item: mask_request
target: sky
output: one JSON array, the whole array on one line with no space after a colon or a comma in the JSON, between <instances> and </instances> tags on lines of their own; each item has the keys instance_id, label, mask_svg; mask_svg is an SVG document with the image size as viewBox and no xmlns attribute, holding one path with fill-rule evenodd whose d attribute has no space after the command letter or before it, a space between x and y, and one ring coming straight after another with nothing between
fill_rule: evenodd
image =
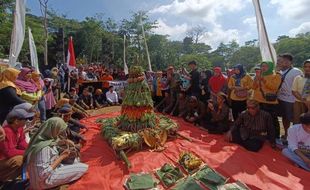
<instances>
[{"instance_id":1,"label":"sky","mask_svg":"<svg viewBox=\"0 0 310 190\"><path fill-rule=\"evenodd\" d=\"M194 27L199 26L205 29L204 33L200 41L210 45L214 50L221 42L226 43L235 40L242 45L247 41L259 38L258 37L254 8L251 0L49 0L49 7L55 10L60 14L65 14L69 18L81 20L88 16L93 16L97 13L103 13L105 18L111 18L117 21L130 18L131 14L140 10L147 11L151 20L157 20L158 26L153 32L159 34L168 35L170 40L183 40L189 30ZM287 35L293 37L299 33L310 32L310 0L260 0L268 34L271 41L275 42L278 36L283 35ZM39 0L27 0L27 6L33 14L40 15Z\"/></svg>"}]
</instances>

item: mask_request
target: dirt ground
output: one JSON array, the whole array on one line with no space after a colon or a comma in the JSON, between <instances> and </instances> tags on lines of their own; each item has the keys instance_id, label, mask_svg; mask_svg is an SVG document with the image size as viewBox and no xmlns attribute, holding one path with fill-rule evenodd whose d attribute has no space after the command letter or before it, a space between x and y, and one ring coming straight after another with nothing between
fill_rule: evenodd
<instances>
[{"instance_id":1,"label":"dirt ground","mask_svg":"<svg viewBox=\"0 0 310 190\"><path fill-rule=\"evenodd\" d=\"M106 107L99 109L93 110L89 110L88 113L92 116L94 116L102 114L110 113L112 112L116 112L121 110L121 106L108 106L110 107Z\"/></svg>"}]
</instances>

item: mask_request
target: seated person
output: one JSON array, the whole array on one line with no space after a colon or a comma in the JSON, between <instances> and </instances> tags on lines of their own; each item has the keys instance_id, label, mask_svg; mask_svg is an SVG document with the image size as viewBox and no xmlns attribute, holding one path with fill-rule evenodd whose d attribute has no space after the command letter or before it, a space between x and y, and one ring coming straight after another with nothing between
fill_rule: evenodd
<instances>
[{"instance_id":1,"label":"seated person","mask_svg":"<svg viewBox=\"0 0 310 190\"><path fill-rule=\"evenodd\" d=\"M68 93L63 97L70 99L75 99L73 100L78 101L79 97L77 94L76 89L75 88L71 88L69 91L69 93Z\"/></svg>"},{"instance_id":2,"label":"seated person","mask_svg":"<svg viewBox=\"0 0 310 190\"><path fill-rule=\"evenodd\" d=\"M115 89L113 88L115 87L111 86L110 85L109 90L110 91L106 92L106 99L110 106L111 105L119 105L119 101L117 92L113 90Z\"/></svg>"},{"instance_id":3,"label":"seated person","mask_svg":"<svg viewBox=\"0 0 310 190\"><path fill-rule=\"evenodd\" d=\"M23 156L28 144L27 144L23 128L28 120L32 120L35 114L34 112L29 112L23 109L13 109L7 116L6 120L8 124L3 127L6 135L5 140L0 142L0 181L3 182L9 180L13 180L19 176L20 176L22 172Z\"/></svg>"},{"instance_id":4,"label":"seated person","mask_svg":"<svg viewBox=\"0 0 310 190\"><path fill-rule=\"evenodd\" d=\"M89 91L88 88L84 88L82 93L79 98L79 105L84 108L84 109L89 110L94 108L93 103L93 99L92 95Z\"/></svg>"},{"instance_id":5,"label":"seated person","mask_svg":"<svg viewBox=\"0 0 310 190\"><path fill-rule=\"evenodd\" d=\"M172 108L173 105L172 104L173 102L171 94L169 92L165 92L164 95L164 97L160 103L155 107L155 111L162 112L164 114L169 113L169 112Z\"/></svg>"},{"instance_id":6,"label":"seated person","mask_svg":"<svg viewBox=\"0 0 310 190\"><path fill-rule=\"evenodd\" d=\"M66 131L67 125L62 119L57 117L53 117L44 122L40 128L38 132L33 138L30 143L25 153L25 160L27 167L27 171L29 175L31 189L35 190L44 189L49 189L63 185L74 181L80 178L88 169L88 165L79 162L77 157L72 164L64 164L64 161L71 156L71 150L65 150L60 153L59 150L60 134Z\"/></svg>"},{"instance_id":7,"label":"seated person","mask_svg":"<svg viewBox=\"0 0 310 190\"><path fill-rule=\"evenodd\" d=\"M79 105L75 99L70 99L69 95L67 93L63 98L58 101L65 100L61 106L59 108L59 104L58 107L59 109L62 105L66 104L70 104L72 107L73 112L72 114L72 118L79 120L84 119L82 118L88 117L90 116L84 108Z\"/></svg>"},{"instance_id":8,"label":"seated person","mask_svg":"<svg viewBox=\"0 0 310 190\"><path fill-rule=\"evenodd\" d=\"M95 93L93 97L94 101L94 104L95 108L101 108L105 106L107 105L105 104L107 104L105 100L106 100L106 98L103 94L102 90L100 89L96 89Z\"/></svg>"},{"instance_id":9,"label":"seated person","mask_svg":"<svg viewBox=\"0 0 310 190\"><path fill-rule=\"evenodd\" d=\"M61 117L66 123L67 123L68 127L66 131L66 137L70 140L77 144L85 142L84 138L79 134L82 128L83 129L87 129L85 125L81 124L78 120L73 119L71 116L73 111L71 105L67 104L66 103L63 107L58 110L58 112L57 116Z\"/></svg>"},{"instance_id":10,"label":"seated person","mask_svg":"<svg viewBox=\"0 0 310 190\"><path fill-rule=\"evenodd\" d=\"M229 108L226 102L227 98L227 95L221 92L217 94L217 102L213 102L211 98L208 102L207 113L208 117L209 116L204 127L207 128L209 133L214 134L221 134L228 131L229 130L228 126L229 120Z\"/></svg>"},{"instance_id":11,"label":"seated person","mask_svg":"<svg viewBox=\"0 0 310 190\"><path fill-rule=\"evenodd\" d=\"M300 120L301 124L297 124L292 126L288 129L288 148L283 149L282 154L291 160L300 167L308 171L310 171L310 113L308 112L309 113L305 113L300 116Z\"/></svg>"},{"instance_id":12,"label":"seated person","mask_svg":"<svg viewBox=\"0 0 310 190\"><path fill-rule=\"evenodd\" d=\"M245 148L250 151L257 152L262 148L265 139L268 138L271 144L272 148L275 148L275 131L272 118L270 114L264 111L259 109L259 103L255 100L247 100L247 110L241 113L237 120L235 122L233 127L227 132L226 136L226 140L235 143L239 144Z\"/></svg>"},{"instance_id":13,"label":"seated person","mask_svg":"<svg viewBox=\"0 0 310 190\"><path fill-rule=\"evenodd\" d=\"M183 91L179 92L177 100L175 105L174 106L174 107L171 112L170 115L181 117L183 117L186 113L187 112L188 100L186 96L185 92L181 92Z\"/></svg>"},{"instance_id":14,"label":"seated person","mask_svg":"<svg viewBox=\"0 0 310 190\"><path fill-rule=\"evenodd\" d=\"M203 123L205 119L206 113L205 104L197 99L197 97L193 96L191 96L189 100L188 109L187 113L184 116L185 121L186 121L193 124L203 126Z\"/></svg>"}]
</instances>

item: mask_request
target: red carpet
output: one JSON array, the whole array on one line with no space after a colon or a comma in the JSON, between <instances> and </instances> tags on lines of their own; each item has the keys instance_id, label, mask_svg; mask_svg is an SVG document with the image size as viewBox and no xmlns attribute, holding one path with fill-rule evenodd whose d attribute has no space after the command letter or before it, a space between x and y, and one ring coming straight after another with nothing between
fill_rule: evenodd
<instances>
[{"instance_id":1,"label":"red carpet","mask_svg":"<svg viewBox=\"0 0 310 190\"><path fill-rule=\"evenodd\" d=\"M113 190L124 189L123 186L124 181L130 172L148 172L160 167L166 162L175 163L180 152L186 150L194 152L198 155L209 165L226 177L230 177L231 181L236 180L240 180L245 183L252 189L268 189L275 190L292 189L297 190L306 189L310 189L310 173L295 167L292 163L282 156L280 152L275 151L266 143L263 149L258 153L249 152L238 146L224 142L223 136L210 135L206 132L193 126L188 124L180 119L176 119L180 126L180 133L193 139L193 143L183 139L177 139L166 143L167 149L162 152L150 152L147 150L132 153L128 156L133 166L129 171L123 162L116 159L114 152L112 150L100 135L100 127L94 123L96 119L102 117L115 117L120 113L112 113L86 119L81 121L88 126L90 130L85 135L88 142L82 150L82 161L89 165L89 172L81 179L69 187L70 190Z\"/></svg>"}]
</instances>

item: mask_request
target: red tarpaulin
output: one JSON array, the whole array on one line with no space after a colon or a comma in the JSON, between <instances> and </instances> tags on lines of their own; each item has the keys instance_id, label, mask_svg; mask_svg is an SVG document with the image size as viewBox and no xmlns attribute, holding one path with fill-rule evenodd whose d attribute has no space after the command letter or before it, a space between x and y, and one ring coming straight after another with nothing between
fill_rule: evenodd
<instances>
[{"instance_id":1,"label":"red tarpaulin","mask_svg":"<svg viewBox=\"0 0 310 190\"><path fill-rule=\"evenodd\" d=\"M149 172L160 167L167 162L176 164L180 152L185 151L192 151L201 157L204 162L225 176L230 178L230 182L236 180L240 180L245 183L252 189L270 189L274 190L281 189L291 189L298 190L310 188L310 173L294 166L291 162L281 155L280 151L273 151L267 142L259 153L250 152L239 146L225 142L222 135L209 135L207 132L185 122L182 119L174 118L180 125L180 133L193 139L193 143L183 139L179 139L171 140L166 143L166 149L162 152L151 152L146 149L139 152L129 153L128 157L132 164L132 168L128 170L125 164L121 161L116 159L114 152L100 135L100 126L95 124L96 118L107 117L114 117L119 115L119 113L111 113L82 120L82 123L86 124L90 129L85 135L87 142L81 151L82 157L82 161L89 165L89 170L81 179L69 187L70 190L113 190L124 189L123 184L130 172L138 173L139 172Z\"/></svg>"}]
</instances>

